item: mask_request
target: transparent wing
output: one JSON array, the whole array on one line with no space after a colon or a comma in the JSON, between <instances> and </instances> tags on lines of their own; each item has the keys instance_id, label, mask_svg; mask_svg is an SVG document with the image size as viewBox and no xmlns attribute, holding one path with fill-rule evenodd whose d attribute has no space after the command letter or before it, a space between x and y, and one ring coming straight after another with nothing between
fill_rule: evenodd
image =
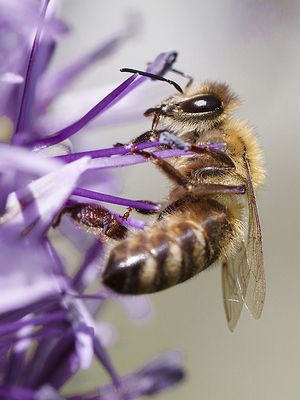
<instances>
[{"instance_id":1,"label":"transparent wing","mask_svg":"<svg viewBox=\"0 0 300 400\"><path fill-rule=\"evenodd\" d=\"M228 325L230 330L233 331L239 318L245 299L250 275L250 271L247 260L247 252L243 241L242 244L235 256L223 263L222 272L222 283L224 307Z\"/></svg>"},{"instance_id":2,"label":"transparent wing","mask_svg":"<svg viewBox=\"0 0 300 400\"><path fill-rule=\"evenodd\" d=\"M246 249L247 253L247 259L250 270L249 282L245 302L247 307L254 318L258 319L261 315L264 303L266 287L265 282L265 278L263 264L262 235L254 191L249 168L246 158L244 158L244 162L247 175L247 184L249 215L248 236Z\"/></svg>"}]
</instances>

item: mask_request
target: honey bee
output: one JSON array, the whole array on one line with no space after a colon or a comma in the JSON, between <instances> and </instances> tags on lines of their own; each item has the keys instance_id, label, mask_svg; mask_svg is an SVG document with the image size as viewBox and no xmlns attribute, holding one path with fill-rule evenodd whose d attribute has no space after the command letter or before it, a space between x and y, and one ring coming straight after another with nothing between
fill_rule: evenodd
<instances>
[{"instance_id":1,"label":"honey bee","mask_svg":"<svg viewBox=\"0 0 300 400\"><path fill-rule=\"evenodd\" d=\"M244 122L234 119L231 115L239 104L238 98L225 83L205 82L200 85L193 85L190 79L189 84L182 90L146 111L144 115L153 117L153 129L132 142L132 152L142 155L157 166L162 173L170 180L172 187L155 223L138 232L125 232L119 226L121 241L114 246L108 255L102 276L103 284L119 293L135 295L161 291L185 281L211 266L217 264L222 264L222 281L223 297L227 322L230 330L234 330L244 304L255 318L260 318L265 296L265 279L263 265L262 236L255 195L255 190L263 184L265 175L263 166L261 149L251 130ZM164 131L171 133L168 140L187 144L189 151L186 156L176 157L167 160L161 159L150 152L136 150L134 144L159 136ZM114 239L118 236L114 230Z\"/></svg>"}]
</instances>

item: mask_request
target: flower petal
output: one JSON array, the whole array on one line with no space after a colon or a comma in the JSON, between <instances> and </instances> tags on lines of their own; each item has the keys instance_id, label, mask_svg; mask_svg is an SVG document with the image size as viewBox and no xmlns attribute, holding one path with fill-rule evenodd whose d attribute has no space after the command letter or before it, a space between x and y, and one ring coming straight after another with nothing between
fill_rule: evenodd
<instances>
[{"instance_id":1,"label":"flower petal","mask_svg":"<svg viewBox=\"0 0 300 400\"><path fill-rule=\"evenodd\" d=\"M118 338L118 334L116 328L110 324L106 322L101 321L97 324L96 328L96 332L101 341L101 342L105 348L107 348L115 344Z\"/></svg>"},{"instance_id":2,"label":"flower petal","mask_svg":"<svg viewBox=\"0 0 300 400\"><path fill-rule=\"evenodd\" d=\"M131 85L134 80L136 79L136 75L132 75L122 83L115 89L105 97L83 116L80 119L69 126L60 130L60 131L55 133L51 136L47 138L32 142L30 144L33 148L37 149L45 147L56 144L70 137L79 131L98 115L103 112L115 102L120 100L125 94L126 88Z\"/></svg>"},{"instance_id":3,"label":"flower petal","mask_svg":"<svg viewBox=\"0 0 300 400\"><path fill-rule=\"evenodd\" d=\"M93 347L93 340L94 332L92 328L87 326L84 324L79 324L76 328L76 351L79 361L80 366L82 369L86 369L90 367L93 359L94 354Z\"/></svg>"},{"instance_id":4,"label":"flower petal","mask_svg":"<svg viewBox=\"0 0 300 400\"><path fill-rule=\"evenodd\" d=\"M103 245L101 241L95 240L93 244L89 248L86 252L82 265L79 267L77 272L72 281L72 285L73 289L80 293L90 284L94 281L96 277L99 273L99 267L101 258L103 254Z\"/></svg>"},{"instance_id":5,"label":"flower petal","mask_svg":"<svg viewBox=\"0 0 300 400\"><path fill-rule=\"evenodd\" d=\"M24 82L24 79L22 75L12 72L6 72L0 75L0 81L3 82L10 84L20 84Z\"/></svg>"},{"instance_id":6,"label":"flower petal","mask_svg":"<svg viewBox=\"0 0 300 400\"><path fill-rule=\"evenodd\" d=\"M87 70L90 66L114 52L124 41L131 37L136 28L136 20L130 19L126 27L109 39L103 42L90 52L73 61L72 63L56 73L47 73L44 75L39 83L39 94L37 100L37 105L39 114L43 113L45 110L60 93L64 90L81 74Z\"/></svg>"},{"instance_id":7,"label":"flower petal","mask_svg":"<svg viewBox=\"0 0 300 400\"><path fill-rule=\"evenodd\" d=\"M62 164L58 160L47 158L42 157L38 154L23 148L2 143L0 143L0 171L4 174L11 170L23 172L37 176L49 173L55 169L59 168Z\"/></svg>"},{"instance_id":8,"label":"flower petal","mask_svg":"<svg viewBox=\"0 0 300 400\"><path fill-rule=\"evenodd\" d=\"M10 195L8 199L7 211L0 220L0 225L2 221L2 228L6 229L10 228L16 235L27 229L31 229L31 234L36 237L40 236L51 223L55 215L59 210L72 192L77 181L81 174L88 168L89 158L85 157L70 164L52 172L34 181L25 187Z\"/></svg>"},{"instance_id":9,"label":"flower petal","mask_svg":"<svg viewBox=\"0 0 300 400\"><path fill-rule=\"evenodd\" d=\"M38 389L34 394L34 400L64 400L65 398L66 397L62 397L51 385L44 385Z\"/></svg>"},{"instance_id":10,"label":"flower petal","mask_svg":"<svg viewBox=\"0 0 300 400\"><path fill-rule=\"evenodd\" d=\"M85 305L81 300L76 300L68 296L66 296L63 303L66 308L69 312L70 321L72 325L75 336L75 347L76 351L73 355L78 362L78 367L87 367L91 361L91 356L92 352L98 359L110 376L115 384L115 385L119 385L119 377L115 370L105 349L100 340L100 337L94 334L96 332L96 324ZM88 333L93 340L92 341L86 336ZM59 384L63 382L58 376ZM54 387L57 387L56 383ZM65 377L67 376L67 371ZM70 356L72 356L71 352Z\"/></svg>"},{"instance_id":11,"label":"flower petal","mask_svg":"<svg viewBox=\"0 0 300 400\"><path fill-rule=\"evenodd\" d=\"M3 231L0 234L0 251L1 255L0 272L1 277L0 284L1 299L0 306L0 315L9 311L13 311L32 304L59 292L58 283L51 273L52 269L50 262L42 247L35 243L34 249L20 240L17 242L8 240Z\"/></svg>"},{"instance_id":12,"label":"flower petal","mask_svg":"<svg viewBox=\"0 0 300 400\"><path fill-rule=\"evenodd\" d=\"M146 319L152 318L154 312L152 304L148 296L119 296L118 299L125 309L132 320L138 323L142 322Z\"/></svg>"},{"instance_id":13,"label":"flower petal","mask_svg":"<svg viewBox=\"0 0 300 400\"><path fill-rule=\"evenodd\" d=\"M121 378L121 387L119 392L116 392L115 388L111 384L103 386L99 390L99 399L104 400L119 400L123 398L130 400L136 399L143 396L151 396L163 392L183 380L185 375L182 366L181 353L176 351L171 351L160 356L153 360L137 371L126 375Z\"/></svg>"}]
</instances>

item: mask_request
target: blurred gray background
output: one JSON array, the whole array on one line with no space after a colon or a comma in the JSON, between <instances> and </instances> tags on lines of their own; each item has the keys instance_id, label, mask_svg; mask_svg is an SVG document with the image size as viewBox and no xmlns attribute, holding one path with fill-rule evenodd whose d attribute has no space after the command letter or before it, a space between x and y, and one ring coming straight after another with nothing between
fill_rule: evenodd
<instances>
[{"instance_id":1,"label":"blurred gray background","mask_svg":"<svg viewBox=\"0 0 300 400\"><path fill-rule=\"evenodd\" d=\"M259 321L253 320L245 309L234 334L230 333L226 325L221 294L221 274L218 268L203 273L194 280L151 297L155 307L155 318L142 326L133 325L117 306L112 306L104 316L119 329L120 341L109 351L120 372L129 371L141 365L156 354L170 348L183 348L188 376L184 384L172 391L160 396L165 399L245 400L260 399L294 399L300 397L300 287L299 236L299 128L300 14L300 1L220 0L206 1L188 0L184 2L165 0L157 2L130 0L111 0L107 2L92 0L64 0L62 16L75 31L61 43L53 67L62 65L84 53L120 29L129 13L136 13L141 22L140 33L129 41L116 53L91 69L72 89L78 91L99 88L98 98L107 85L115 85L127 77L119 74L119 68L124 66L142 68L160 52L175 49L180 53L176 67L194 76L196 81L209 79L227 82L241 98L243 103L237 115L246 120L253 126L263 147L268 175L266 185L258 196L258 204L263 228L267 294L263 315ZM124 179L124 192L128 197L161 200L167 194L168 184L150 164L120 171ZM92 128L81 143L85 148L106 147L117 141L125 141L148 129L151 122L141 117L138 122L109 127L104 125ZM162 83L151 83L144 92L139 117L143 109L172 93L172 88ZM101 370L95 369L76 378L73 384L83 389L104 379ZM174 76L180 82L185 82Z\"/></svg>"}]
</instances>

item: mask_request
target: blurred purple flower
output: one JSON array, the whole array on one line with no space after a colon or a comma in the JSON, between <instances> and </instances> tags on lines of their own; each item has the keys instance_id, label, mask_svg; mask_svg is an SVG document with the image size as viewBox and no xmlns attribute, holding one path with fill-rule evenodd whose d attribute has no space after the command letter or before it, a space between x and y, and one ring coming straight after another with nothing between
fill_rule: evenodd
<instances>
[{"instance_id":1,"label":"blurred purple flower","mask_svg":"<svg viewBox=\"0 0 300 400\"><path fill-rule=\"evenodd\" d=\"M147 299L122 298L101 287L96 294L85 294L88 288L99 274L103 253L103 244L85 233L72 229L64 222L54 235L51 228L54 219L64 205L78 202L83 197L92 204L98 201L148 209L156 206L107 194L97 191L115 187L117 183L101 170L145 162L140 156L130 154L130 149L124 146L73 153L70 138L148 79L133 74L103 98L85 114L77 117L73 123L56 131L55 122L48 118L47 130L41 128L49 105L83 72L93 63L110 54L135 32L135 23L131 22L115 36L101 44L92 52L73 62L59 72L49 73L47 69L60 36L68 32L68 28L57 16L56 1L44 0L41 4L34 0L0 0L0 92L0 228L0 285L1 293L0 316L0 398L16 400L87 399L135 399L145 395L155 395L182 380L183 376L180 357L176 351L161 356L135 372L119 377L105 349L118 337L114 328L99 319L104 304L113 297L124 305L132 319L139 321L150 314L151 308ZM78 370L89 368L93 359L97 359L111 378L112 383L82 394L62 397L59 390ZM55 244L55 236L59 234L72 242L78 251L79 259L71 273L67 263L69 254L60 251ZM166 73L174 52L160 54L148 67L148 71L158 74ZM162 157L184 154L182 150L175 149L158 151ZM141 221L129 218L125 224L141 229L145 226ZM139 148L153 148L160 143L144 143ZM95 186L92 178L95 173L103 180ZM87 184L88 188L80 187Z\"/></svg>"}]
</instances>

